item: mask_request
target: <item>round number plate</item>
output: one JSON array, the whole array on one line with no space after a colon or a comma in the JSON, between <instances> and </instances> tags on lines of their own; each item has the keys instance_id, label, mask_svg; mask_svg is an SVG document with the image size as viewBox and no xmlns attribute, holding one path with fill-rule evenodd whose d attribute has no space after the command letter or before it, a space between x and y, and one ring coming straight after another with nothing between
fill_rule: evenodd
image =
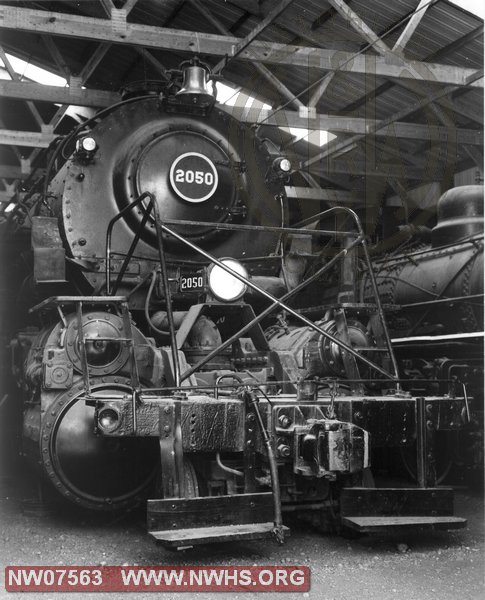
<instances>
[{"instance_id":1,"label":"round number plate","mask_svg":"<svg viewBox=\"0 0 485 600\"><path fill-rule=\"evenodd\" d=\"M213 195L217 188L218 182L218 174L214 164L208 157L196 152L187 152L175 159L171 166L169 176L172 187L179 197L189 202L195 203L199 203L208 199Z\"/></svg>"}]
</instances>

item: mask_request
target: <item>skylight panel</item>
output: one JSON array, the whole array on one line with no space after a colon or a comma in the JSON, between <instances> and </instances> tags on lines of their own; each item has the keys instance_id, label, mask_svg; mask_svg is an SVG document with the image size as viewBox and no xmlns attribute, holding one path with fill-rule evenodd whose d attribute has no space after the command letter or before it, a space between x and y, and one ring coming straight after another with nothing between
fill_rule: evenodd
<instances>
[{"instance_id":1,"label":"skylight panel","mask_svg":"<svg viewBox=\"0 0 485 600\"><path fill-rule=\"evenodd\" d=\"M295 143L304 140L309 144L319 147L321 147L325 145L336 137L335 135L325 130L309 130L304 128L288 127L281 127L282 130L291 134L294 138L293 142Z\"/></svg>"},{"instance_id":2,"label":"skylight panel","mask_svg":"<svg viewBox=\"0 0 485 600\"><path fill-rule=\"evenodd\" d=\"M65 87L67 83L66 79L48 71L48 70L38 67L10 54L6 54L7 57L12 67L21 79L25 79L46 85L49 85L61 87ZM1 65L5 67L4 63L0 60Z\"/></svg>"}]
</instances>

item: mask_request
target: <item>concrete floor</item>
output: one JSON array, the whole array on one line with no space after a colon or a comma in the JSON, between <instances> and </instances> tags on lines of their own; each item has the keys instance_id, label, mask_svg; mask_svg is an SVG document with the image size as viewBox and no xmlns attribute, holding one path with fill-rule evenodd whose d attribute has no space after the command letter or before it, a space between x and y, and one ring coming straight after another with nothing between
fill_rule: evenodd
<instances>
[{"instance_id":1,"label":"concrete floor","mask_svg":"<svg viewBox=\"0 0 485 600\"><path fill-rule=\"evenodd\" d=\"M466 530L400 535L383 534L351 541L337 536L323 536L303 525L292 525L292 535L282 548L271 542L243 543L201 547L177 553L167 551L155 545L146 533L143 513L131 513L115 519L108 516L77 513L68 508L40 517L22 511L22 499L26 491L19 481L11 478L4 480L0 495L0 598L58 600L120 598L124 594L80 593L6 593L3 580L6 565L246 565L308 565L311 571L311 591L303 594L288 593L284 594L265 593L261 598L312 598L316 600L432 600L477 600L484 598L484 537L483 496L475 492L458 491L455 498L456 514L468 518L470 524ZM239 594L202 593L195 595L202 600L213 598L250 599L262 595L248 592ZM181 598L180 594L131 593L126 599Z\"/></svg>"}]
</instances>

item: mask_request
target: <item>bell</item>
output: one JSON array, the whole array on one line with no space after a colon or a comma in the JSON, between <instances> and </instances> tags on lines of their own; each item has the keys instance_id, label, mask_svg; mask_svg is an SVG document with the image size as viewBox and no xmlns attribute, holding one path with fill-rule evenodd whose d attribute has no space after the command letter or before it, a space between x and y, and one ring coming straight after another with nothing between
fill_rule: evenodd
<instances>
[{"instance_id":1,"label":"bell","mask_svg":"<svg viewBox=\"0 0 485 600\"><path fill-rule=\"evenodd\" d=\"M213 102L215 101L214 95L209 91L207 84L208 80L208 72L204 67L197 65L186 66L183 72L183 86L176 94L177 97L186 97L189 95L192 97L194 102L208 101Z\"/></svg>"},{"instance_id":2,"label":"bell","mask_svg":"<svg viewBox=\"0 0 485 600\"><path fill-rule=\"evenodd\" d=\"M209 74L209 70L197 64L192 64L184 68L184 80L182 88L175 94L175 98L184 106L191 106L206 110L210 108L216 102L215 91L211 93L208 86Z\"/></svg>"}]
</instances>

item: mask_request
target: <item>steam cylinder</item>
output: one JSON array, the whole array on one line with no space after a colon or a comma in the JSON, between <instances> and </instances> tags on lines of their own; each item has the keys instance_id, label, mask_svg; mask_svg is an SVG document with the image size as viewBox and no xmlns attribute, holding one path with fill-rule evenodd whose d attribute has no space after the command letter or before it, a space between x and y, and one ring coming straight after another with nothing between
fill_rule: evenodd
<instances>
[{"instance_id":1,"label":"steam cylinder","mask_svg":"<svg viewBox=\"0 0 485 600\"><path fill-rule=\"evenodd\" d=\"M25 374L24 385L29 388L32 400L25 403L22 438L24 454L41 472L60 494L77 505L96 510L108 510L126 508L144 499L158 472L159 452L157 439L138 437L104 437L93 430L95 407L86 403L86 394L78 332L77 317L71 314L62 323L44 328L33 340L25 361ZM82 315L83 331L90 374L90 390L103 396L116 397L131 396L132 390L130 377L131 361L129 349L122 341L123 335L122 319L116 314L94 311ZM163 361L159 353L139 331L133 327L135 352L140 378L147 385L160 385L164 379Z\"/></svg>"}]
</instances>

